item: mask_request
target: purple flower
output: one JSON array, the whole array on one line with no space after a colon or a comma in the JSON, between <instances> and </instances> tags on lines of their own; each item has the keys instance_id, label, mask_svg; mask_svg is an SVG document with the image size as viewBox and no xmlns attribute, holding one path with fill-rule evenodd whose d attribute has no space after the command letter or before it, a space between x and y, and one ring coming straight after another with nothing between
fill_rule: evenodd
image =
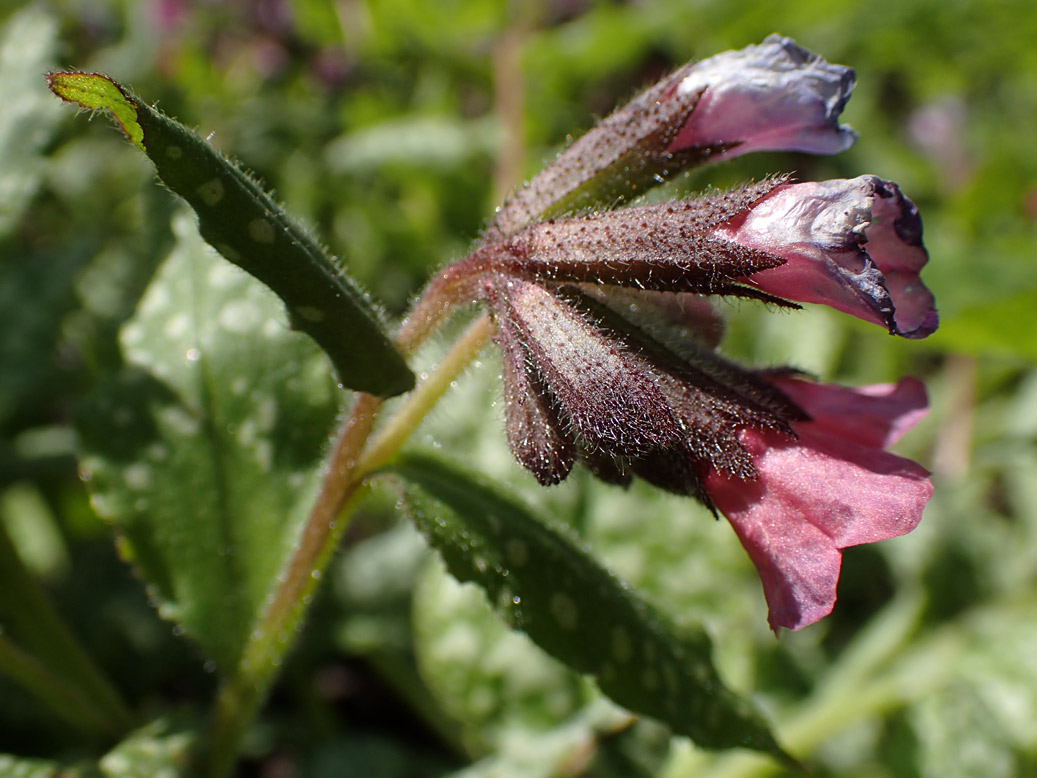
<instances>
[{"instance_id":1,"label":"purple flower","mask_svg":"<svg viewBox=\"0 0 1037 778\"><path fill-rule=\"evenodd\" d=\"M843 547L903 535L916 525L933 489L923 468L884 450L921 417L927 401L919 382L852 390L744 369L715 354L717 323L700 297L692 297L691 316L682 316L685 339L672 338L673 310L664 311L667 323L652 322L657 300L667 292L752 296L826 303L910 337L920 337L936 327L932 297L917 278L926 257L916 210L894 185L869 177L853 180L793 185L779 178L698 199L539 223L492 247L477 251L469 261L479 270L479 293L494 315L501 350L509 445L518 460L545 486L563 480L578 461L608 483L627 484L635 476L671 492L692 496L727 517L758 568L770 608L770 626L800 629L832 611Z\"/></svg>"},{"instance_id":2,"label":"purple flower","mask_svg":"<svg viewBox=\"0 0 1037 778\"><path fill-rule=\"evenodd\" d=\"M767 293L798 302L821 303L888 328L891 333L910 338L925 338L939 326L933 296L920 280L919 272L929 259L922 242L922 225L915 205L901 193L896 184L867 175L855 179L780 185L718 229L714 236L725 237L741 246L763 250L786 260L781 265L753 274L745 282Z\"/></svg>"},{"instance_id":3,"label":"purple flower","mask_svg":"<svg viewBox=\"0 0 1037 778\"><path fill-rule=\"evenodd\" d=\"M546 486L564 480L577 460L606 481L626 484L635 474L669 491L693 496L713 507L702 483L702 474L716 470L741 478L757 477L750 454L738 440L743 428L793 435L789 422L806 418L801 411L767 380L720 358L710 348L686 342L670 346L574 286L550 289L536 282L498 273L483 279L483 294L497 325L496 339L501 348L508 440L515 457Z\"/></svg>"},{"instance_id":4,"label":"purple flower","mask_svg":"<svg viewBox=\"0 0 1037 778\"><path fill-rule=\"evenodd\" d=\"M757 297L777 302L821 303L887 328L891 333L910 338L925 338L938 327L933 296L920 280L920 272L928 259L917 209L895 184L869 175L855 179L791 184L784 178L774 178L716 195L660 205L644 206L535 224L480 254L493 257L492 265L538 281L589 282L646 289Z\"/></svg>"},{"instance_id":5,"label":"purple flower","mask_svg":"<svg viewBox=\"0 0 1037 778\"><path fill-rule=\"evenodd\" d=\"M687 64L635 97L577 140L504 204L484 234L481 246L490 245L511 236L538 219L636 195L683 168L761 150L793 150L823 154L838 153L853 144L857 134L837 120L856 82L851 68L830 64L787 38L771 34L763 43Z\"/></svg>"},{"instance_id":6,"label":"purple flower","mask_svg":"<svg viewBox=\"0 0 1037 778\"><path fill-rule=\"evenodd\" d=\"M713 161L759 150L790 150L822 154L838 153L852 146L858 135L851 129L837 121L857 81L852 68L831 64L785 37L771 35L760 44L720 54L700 62L682 72L675 89L674 99L696 96L695 108L668 147L671 152L696 147L724 146L725 150L712 157Z\"/></svg>"}]
</instances>

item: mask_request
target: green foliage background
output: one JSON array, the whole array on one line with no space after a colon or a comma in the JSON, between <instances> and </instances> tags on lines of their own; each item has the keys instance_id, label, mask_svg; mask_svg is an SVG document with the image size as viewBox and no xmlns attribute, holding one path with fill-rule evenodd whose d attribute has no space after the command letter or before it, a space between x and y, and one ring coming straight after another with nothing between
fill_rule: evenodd
<instances>
[{"instance_id":1,"label":"green foliage background","mask_svg":"<svg viewBox=\"0 0 1037 778\"><path fill-rule=\"evenodd\" d=\"M512 462L504 444L495 354L488 351L428 420L417 436L513 487L579 534L602 559L678 622L703 623L716 642L716 660L729 683L759 700L782 736L824 776L1027 776L1037 771L1037 200L1037 11L1030 2L879 1L867 4L728 2L313 0L218 2L57 1L8 4L0 15L0 521L75 633L137 711L157 721L97 764L104 774L137 774L118 765L176 764L178 733L196 727L218 683L210 657L150 607L150 592L123 561L78 476L77 446L106 416L94 401L115 372L134 365L124 328L164 259L193 249L177 204L155 184L149 164L103 121L86 125L47 93L43 73L58 67L107 72L241 160L332 248L391 315L399 315L433 269L464 254L502 194L640 86L679 62L754 43L774 31L858 72L858 86L843 118L861 133L856 147L834 158L762 153L697 172L666 187L669 194L790 169L811 180L871 173L897 181L922 211L931 263L923 276L938 298L942 329L928 341L907 343L827 310L781 313L732 302L725 352L755 364L794 364L846 384L888 381L909 373L927 380L934 411L899 449L933 470L937 491L920 528L908 537L846 552L837 611L822 623L777 641L767 632L760 583L731 531L695 505L638 486L624 493L580 477L545 492ZM248 737L245 772L266 775L757 775L780 770L761 758L708 756L649 721L633 725L591 687L495 621L481 598L450 580L394 509L397 493L387 486L366 503L265 713ZM1 775L95 760L101 746L69 728L16 685L0 680ZM321 358L301 345L307 383L279 417L298 424L275 434L310 468L341 402L313 364ZM449 338L420 354L418 371L431 367Z\"/></svg>"}]
</instances>

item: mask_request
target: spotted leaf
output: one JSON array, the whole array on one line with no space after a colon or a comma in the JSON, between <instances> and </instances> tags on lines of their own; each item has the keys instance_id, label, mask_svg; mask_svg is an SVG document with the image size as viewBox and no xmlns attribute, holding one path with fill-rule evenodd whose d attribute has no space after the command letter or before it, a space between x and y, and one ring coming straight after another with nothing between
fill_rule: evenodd
<instances>
[{"instance_id":1,"label":"spotted leaf","mask_svg":"<svg viewBox=\"0 0 1037 778\"><path fill-rule=\"evenodd\" d=\"M406 502L415 524L440 553L454 577L480 585L500 615L549 653L578 672L593 675L606 695L631 711L657 718L707 748L746 747L786 758L753 706L723 685L711 661L711 644L703 629L677 629L667 618L595 561L573 537L553 527L511 497L440 458L424 454L408 454L391 467L408 485Z\"/></svg>"},{"instance_id":2,"label":"spotted leaf","mask_svg":"<svg viewBox=\"0 0 1037 778\"><path fill-rule=\"evenodd\" d=\"M127 368L95 393L80 413L81 465L96 511L115 526L123 554L136 566L160 612L193 637L221 669L235 666L257 613L270 594L293 546L317 485L319 455L333 426L339 394L326 360L307 338L291 331L273 294L242 272L219 259L201 239L186 212L173 223L178 243L149 287L135 315L121 328L120 341Z\"/></svg>"},{"instance_id":3,"label":"spotted leaf","mask_svg":"<svg viewBox=\"0 0 1037 778\"><path fill-rule=\"evenodd\" d=\"M313 338L328 354L343 385L387 397L409 390L415 379L379 323L374 307L310 233L300 228L256 181L194 132L135 97L116 82L98 74L61 72L48 75L51 90L63 99L87 109L108 111L133 143L151 159L161 180L194 208L202 236L226 258L269 286L285 303L292 326Z\"/></svg>"}]
</instances>

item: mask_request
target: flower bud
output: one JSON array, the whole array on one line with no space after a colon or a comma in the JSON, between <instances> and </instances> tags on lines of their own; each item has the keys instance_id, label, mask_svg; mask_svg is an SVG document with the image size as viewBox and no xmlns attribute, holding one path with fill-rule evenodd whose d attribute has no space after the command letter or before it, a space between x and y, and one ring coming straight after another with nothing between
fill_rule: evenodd
<instances>
[{"instance_id":1,"label":"flower bud","mask_svg":"<svg viewBox=\"0 0 1037 778\"><path fill-rule=\"evenodd\" d=\"M755 477L752 461L737 440L738 429L749 427L792 435L789 420L804 418L797 407L765 381L725 361L708 349L693 350L687 343L682 357L611 309L572 287L555 291L521 278L497 275L484 279L484 294L497 322L496 338L501 348L508 440L516 459L546 485L563 481L577 458L606 480L623 483L634 473L669 491L694 496L710 504L700 482L700 469L711 468L746 478Z\"/></svg>"},{"instance_id":2,"label":"flower bud","mask_svg":"<svg viewBox=\"0 0 1037 778\"><path fill-rule=\"evenodd\" d=\"M788 38L772 34L760 44L737 51L726 52L702 61L688 70L676 87L676 97L698 95L694 109L669 146L671 153L690 148L725 147L711 161L727 158L758 150L784 150L833 155L850 147L856 140L857 134L847 126L838 124L838 119L856 83L853 69L827 63L823 58L804 49Z\"/></svg>"},{"instance_id":3,"label":"flower bud","mask_svg":"<svg viewBox=\"0 0 1037 778\"><path fill-rule=\"evenodd\" d=\"M830 64L786 38L772 34L760 44L720 54L695 64L687 64L634 98L581 137L504 204L486 231L481 245L491 245L515 234L528 225L552 216L588 209L638 195L678 171L691 166L761 150L792 150L829 155L851 146L857 135L837 120L856 82L852 69Z\"/></svg>"},{"instance_id":4,"label":"flower bud","mask_svg":"<svg viewBox=\"0 0 1037 778\"><path fill-rule=\"evenodd\" d=\"M886 327L891 333L909 338L924 338L939 326L933 296L920 280L919 273L929 259L922 242L922 224L914 204L901 193L897 185L870 175L853 179L787 184L774 188L751 207L717 230L714 237L723 237L743 247L762 250L786 260L780 265L755 273L744 281L767 293L798 302L820 303Z\"/></svg>"}]
</instances>

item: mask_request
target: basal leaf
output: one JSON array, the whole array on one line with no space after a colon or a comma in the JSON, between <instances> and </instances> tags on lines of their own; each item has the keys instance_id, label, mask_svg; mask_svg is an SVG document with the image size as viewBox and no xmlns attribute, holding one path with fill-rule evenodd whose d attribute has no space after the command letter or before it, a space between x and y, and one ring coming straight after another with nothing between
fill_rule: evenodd
<instances>
[{"instance_id":1,"label":"basal leaf","mask_svg":"<svg viewBox=\"0 0 1037 778\"><path fill-rule=\"evenodd\" d=\"M104 109L111 113L131 141L151 158L162 181L191 205L198 217L200 234L226 258L268 285L284 300L292 326L310 336L328 353L344 386L388 397L411 389L415 379L384 331L371 304L330 256L244 171L192 131L133 96L108 77L95 74L63 72L49 74L50 87L60 98L88 109Z\"/></svg>"},{"instance_id":2,"label":"basal leaf","mask_svg":"<svg viewBox=\"0 0 1037 778\"><path fill-rule=\"evenodd\" d=\"M79 423L83 446L82 471L89 484L95 509L117 527L125 554L139 569L162 613L194 637L219 666L228 669L237 662L255 616L271 592L308 509L320 454L333 424L339 395L326 361L307 339L289 330L274 296L245 274L219 260L201 240L186 213L173 223L179 241L146 293L138 310L119 333L128 367L118 379L101 388L80 413Z\"/></svg>"},{"instance_id":3,"label":"basal leaf","mask_svg":"<svg viewBox=\"0 0 1037 778\"><path fill-rule=\"evenodd\" d=\"M423 677L445 712L462 725L465 741L476 746L477 752L504 747L519 732L535 731L546 732L570 719L587 701L586 684L566 667L537 648L526 635L510 630L495 617L485 598L477 588L460 584L438 563L426 565L416 587L413 606L416 658Z\"/></svg>"},{"instance_id":4,"label":"basal leaf","mask_svg":"<svg viewBox=\"0 0 1037 778\"><path fill-rule=\"evenodd\" d=\"M618 703L635 712L658 718L703 746L714 748L747 747L786 758L752 705L725 688L712 664L710 640L702 630L677 629L660 613L593 560L576 541L548 525L522 505L455 466L428 455L406 455L390 469L416 488L406 490L414 522L441 554L453 576L479 584L506 622L528 634L539 646L579 672L594 675L603 691Z\"/></svg>"}]
</instances>

